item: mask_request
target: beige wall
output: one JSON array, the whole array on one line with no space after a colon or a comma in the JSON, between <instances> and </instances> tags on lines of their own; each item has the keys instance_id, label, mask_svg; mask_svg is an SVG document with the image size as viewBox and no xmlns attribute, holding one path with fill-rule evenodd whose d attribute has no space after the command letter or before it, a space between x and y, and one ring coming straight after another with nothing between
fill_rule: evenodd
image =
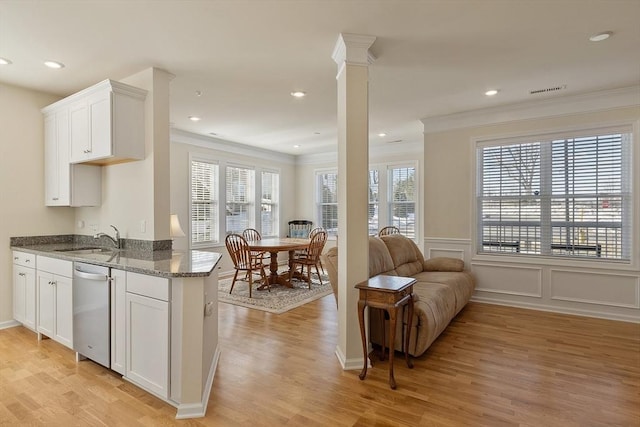
<instances>
[{"instance_id":1,"label":"beige wall","mask_svg":"<svg viewBox=\"0 0 640 427\"><path fill-rule=\"evenodd\" d=\"M73 234L74 212L73 208L57 207L44 207L44 141L43 118L40 109L60 99L60 97L11 86L0 83L0 201L2 208L0 212L0 285L0 326L12 319L12 260L9 245L9 238L15 236L55 234Z\"/></svg>"}]
</instances>

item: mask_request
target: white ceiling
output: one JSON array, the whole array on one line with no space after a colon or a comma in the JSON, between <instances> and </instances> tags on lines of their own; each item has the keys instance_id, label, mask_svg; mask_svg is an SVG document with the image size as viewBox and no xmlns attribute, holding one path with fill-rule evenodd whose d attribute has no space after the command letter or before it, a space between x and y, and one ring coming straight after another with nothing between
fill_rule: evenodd
<instances>
[{"instance_id":1,"label":"white ceiling","mask_svg":"<svg viewBox=\"0 0 640 427\"><path fill-rule=\"evenodd\" d=\"M318 153L336 150L336 65L330 57L340 32L377 36L371 51L377 58L370 68L370 125L372 145L391 141L422 142L422 118L532 100L640 84L640 0L417 0L213 1L0 1L0 54L14 63L0 68L0 81L65 96L108 78L119 80L149 67L159 67L175 75L171 85L171 120L173 127L204 135L217 134L219 138L292 154ZM590 35L607 29L615 33L610 39L597 43L588 41ZM566 85L566 89L552 94L530 95L531 90ZM63 70L49 70L41 64L48 58L67 64ZM308 96L301 100L290 97L291 90L305 90ZM482 95L488 88L499 88L499 95L489 98ZM203 118L199 123L188 120L192 114Z\"/></svg>"}]
</instances>

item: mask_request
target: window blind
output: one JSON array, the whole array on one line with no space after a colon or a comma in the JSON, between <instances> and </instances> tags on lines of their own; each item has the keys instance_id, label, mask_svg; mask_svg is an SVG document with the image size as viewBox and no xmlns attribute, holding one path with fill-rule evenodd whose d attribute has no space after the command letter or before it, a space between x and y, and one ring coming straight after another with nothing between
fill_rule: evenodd
<instances>
[{"instance_id":1,"label":"window blind","mask_svg":"<svg viewBox=\"0 0 640 427\"><path fill-rule=\"evenodd\" d=\"M254 170L241 167L227 166L226 171L226 229L227 233L240 233L247 228L255 228L254 211Z\"/></svg>"},{"instance_id":2,"label":"window blind","mask_svg":"<svg viewBox=\"0 0 640 427\"><path fill-rule=\"evenodd\" d=\"M399 228L401 233L406 236L412 238L416 238L415 229L416 195L415 192L415 167L392 167L388 169L389 189L390 193L388 198L389 202L389 217L392 221L391 224Z\"/></svg>"},{"instance_id":3,"label":"window blind","mask_svg":"<svg viewBox=\"0 0 640 427\"><path fill-rule=\"evenodd\" d=\"M368 212L369 234L372 235L377 235L379 228L379 180L379 170L369 170L369 199Z\"/></svg>"},{"instance_id":4,"label":"window blind","mask_svg":"<svg viewBox=\"0 0 640 427\"><path fill-rule=\"evenodd\" d=\"M337 188L338 188L337 174L333 172L327 173L318 173L316 176L316 184L317 214L319 225L326 230L328 235L337 236L338 222Z\"/></svg>"},{"instance_id":5,"label":"window blind","mask_svg":"<svg viewBox=\"0 0 640 427\"><path fill-rule=\"evenodd\" d=\"M191 165L191 244L217 243L219 241L218 228L218 165L210 162L193 160Z\"/></svg>"},{"instance_id":6,"label":"window blind","mask_svg":"<svg viewBox=\"0 0 640 427\"><path fill-rule=\"evenodd\" d=\"M278 215L279 191L279 173L262 171L261 176L261 232L263 236L279 236L279 219Z\"/></svg>"},{"instance_id":7,"label":"window blind","mask_svg":"<svg viewBox=\"0 0 640 427\"><path fill-rule=\"evenodd\" d=\"M602 132L587 136L559 138L493 146L484 144L478 148L478 188L477 192L478 232L478 251L486 253L504 253L580 257L600 259L630 260L631 247L631 134Z\"/></svg>"}]
</instances>

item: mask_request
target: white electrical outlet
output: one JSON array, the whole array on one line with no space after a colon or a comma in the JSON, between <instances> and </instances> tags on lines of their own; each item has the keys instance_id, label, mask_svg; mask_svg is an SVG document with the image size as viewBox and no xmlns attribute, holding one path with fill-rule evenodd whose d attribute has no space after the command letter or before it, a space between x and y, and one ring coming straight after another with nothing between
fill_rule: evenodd
<instances>
[{"instance_id":1,"label":"white electrical outlet","mask_svg":"<svg viewBox=\"0 0 640 427\"><path fill-rule=\"evenodd\" d=\"M146 220L141 220L140 223L140 232L142 233L146 233Z\"/></svg>"}]
</instances>

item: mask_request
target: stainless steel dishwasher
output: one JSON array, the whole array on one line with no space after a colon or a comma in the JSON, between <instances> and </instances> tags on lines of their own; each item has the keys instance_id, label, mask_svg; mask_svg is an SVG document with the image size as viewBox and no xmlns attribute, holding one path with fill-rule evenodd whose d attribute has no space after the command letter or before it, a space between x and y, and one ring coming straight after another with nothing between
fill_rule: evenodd
<instances>
[{"instance_id":1,"label":"stainless steel dishwasher","mask_svg":"<svg viewBox=\"0 0 640 427\"><path fill-rule=\"evenodd\" d=\"M74 262L74 270L72 290L73 302L73 348L79 355L90 359L110 369L110 268L84 263Z\"/></svg>"}]
</instances>

